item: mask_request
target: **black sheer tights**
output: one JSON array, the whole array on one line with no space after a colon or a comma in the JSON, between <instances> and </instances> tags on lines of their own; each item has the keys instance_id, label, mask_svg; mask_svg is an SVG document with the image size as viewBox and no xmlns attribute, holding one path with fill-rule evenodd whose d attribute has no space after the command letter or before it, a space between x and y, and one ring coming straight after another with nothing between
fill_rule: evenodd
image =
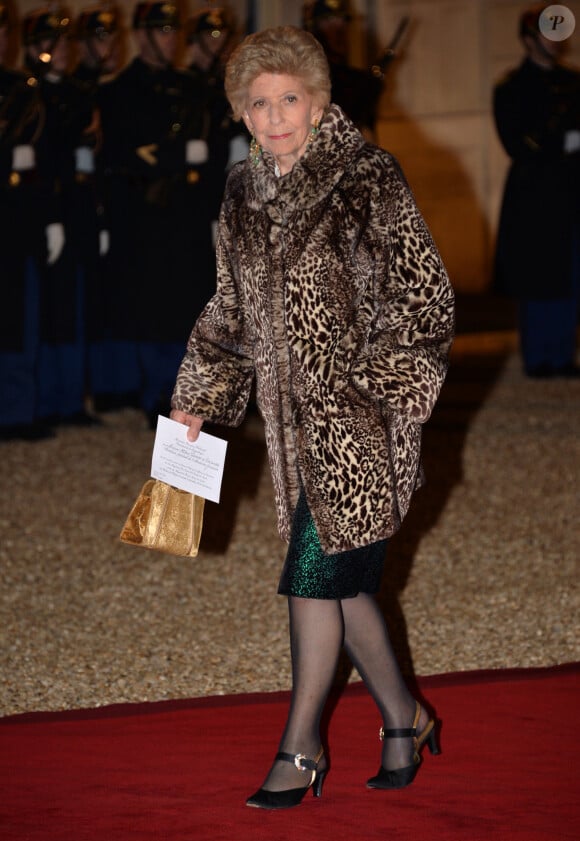
<instances>
[{"instance_id":1,"label":"black sheer tights","mask_svg":"<svg viewBox=\"0 0 580 841\"><path fill-rule=\"evenodd\" d=\"M360 593L357 597L340 601L289 597L289 615L293 686L289 713L279 750L293 754L302 753L311 758L316 756L321 745L320 720L334 677L340 652L343 644L378 706L385 728L410 727L414 716L415 703L400 674L383 617L372 595ZM303 787L309 783L310 775L297 769L289 763L277 760L273 765L263 785L265 789L272 791ZM388 769L403 767L412 762L412 744L410 738L396 738L383 741L382 765ZM323 757L319 767L324 770L326 761Z\"/></svg>"},{"instance_id":2,"label":"black sheer tights","mask_svg":"<svg viewBox=\"0 0 580 841\"><path fill-rule=\"evenodd\" d=\"M380 711L385 729L411 727L415 713L416 704L403 679L393 650L383 616L373 596L361 592L356 598L341 601L345 625L344 645L349 656L372 696ZM381 764L386 769L400 768L412 764L413 748L412 738L388 738L383 741ZM420 722L424 726L428 719L426 712L422 711Z\"/></svg>"}]
</instances>

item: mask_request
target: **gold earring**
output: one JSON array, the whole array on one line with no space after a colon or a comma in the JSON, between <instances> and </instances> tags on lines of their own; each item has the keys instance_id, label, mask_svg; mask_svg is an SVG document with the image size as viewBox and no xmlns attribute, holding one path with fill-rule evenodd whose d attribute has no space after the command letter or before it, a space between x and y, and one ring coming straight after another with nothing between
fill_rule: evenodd
<instances>
[{"instance_id":1,"label":"gold earring","mask_svg":"<svg viewBox=\"0 0 580 841\"><path fill-rule=\"evenodd\" d=\"M262 156L262 148L254 136L252 135L249 152L251 161L256 166L260 163Z\"/></svg>"},{"instance_id":2,"label":"gold earring","mask_svg":"<svg viewBox=\"0 0 580 841\"><path fill-rule=\"evenodd\" d=\"M311 144L318 134L320 130L319 125L319 120L316 120L310 128L308 139L308 143Z\"/></svg>"}]
</instances>

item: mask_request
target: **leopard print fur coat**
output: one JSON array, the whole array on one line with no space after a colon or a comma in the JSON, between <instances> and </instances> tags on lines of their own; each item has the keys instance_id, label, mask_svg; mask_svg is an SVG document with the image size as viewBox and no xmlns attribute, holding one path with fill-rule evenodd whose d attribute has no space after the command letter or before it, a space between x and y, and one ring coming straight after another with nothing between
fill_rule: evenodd
<instances>
[{"instance_id":1,"label":"leopard print fur coat","mask_svg":"<svg viewBox=\"0 0 580 841\"><path fill-rule=\"evenodd\" d=\"M177 379L172 406L216 423L235 426L243 420L254 376L258 406L263 418L281 536L288 540L292 516L302 481L323 549L331 554L387 538L398 529L421 478L420 454L421 424L429 418L445 376L454 323L454 298L446 271L399 167L391 155L367 142L339 108L332 104L322 120L319 133L289 174L277 178L273 159L265 152L257 163L250 159L235 165L229 177L219 221L217 291L195 325Z\"/></svg>"}]
</instances>

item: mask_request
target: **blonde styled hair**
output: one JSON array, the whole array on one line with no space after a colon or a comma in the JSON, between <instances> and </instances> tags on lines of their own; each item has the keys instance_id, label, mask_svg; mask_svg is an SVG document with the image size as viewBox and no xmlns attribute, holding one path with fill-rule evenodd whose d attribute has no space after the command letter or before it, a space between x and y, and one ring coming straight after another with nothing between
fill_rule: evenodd
<instances>
[{"instance_id":1,"label":"blonde styled hair","mask_svg":"<svg viewBox=\"0 0 580 841\"><path fill-rule=\"evenodd\" d=\"M288 75L300 78L306 89L320 107L325 108L329 105L331 87L329 66L322 46L309 32L292 26L280 26L263 30L247 36L234 51L228 61L225 73L225 92L232 109L234 119L239 120L246 108L249 88L255 79L263 73Z\"/></svg>"}]
</instances>

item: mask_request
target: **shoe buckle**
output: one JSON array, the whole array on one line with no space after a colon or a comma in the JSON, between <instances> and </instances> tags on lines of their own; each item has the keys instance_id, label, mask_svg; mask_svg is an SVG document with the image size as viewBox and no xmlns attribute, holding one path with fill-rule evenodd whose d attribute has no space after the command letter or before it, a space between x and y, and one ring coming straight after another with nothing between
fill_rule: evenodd
<instances>
[{"instance_id":1,"label":"shoe buckle","mask_svg":"<svg viewBox=\"0 0 580 841\"><path fill-rule=\"evenodd\" d=\"M310 769L301 764L307 758L306 754L299 753L295 755L294 760L295 767L300 771L309 771Z\"/></svg>"},{"instance_id":2,"label":"shoe buckle","mask_svg":"<svg viewBox=\"0 0 580 841\"><path fill-rule=\"evenodd\" d=\"M384 741L385 737L385 733L384 728L382 725L379 729L379 737L380 741Z\"/></svg>"}]
</instances>

